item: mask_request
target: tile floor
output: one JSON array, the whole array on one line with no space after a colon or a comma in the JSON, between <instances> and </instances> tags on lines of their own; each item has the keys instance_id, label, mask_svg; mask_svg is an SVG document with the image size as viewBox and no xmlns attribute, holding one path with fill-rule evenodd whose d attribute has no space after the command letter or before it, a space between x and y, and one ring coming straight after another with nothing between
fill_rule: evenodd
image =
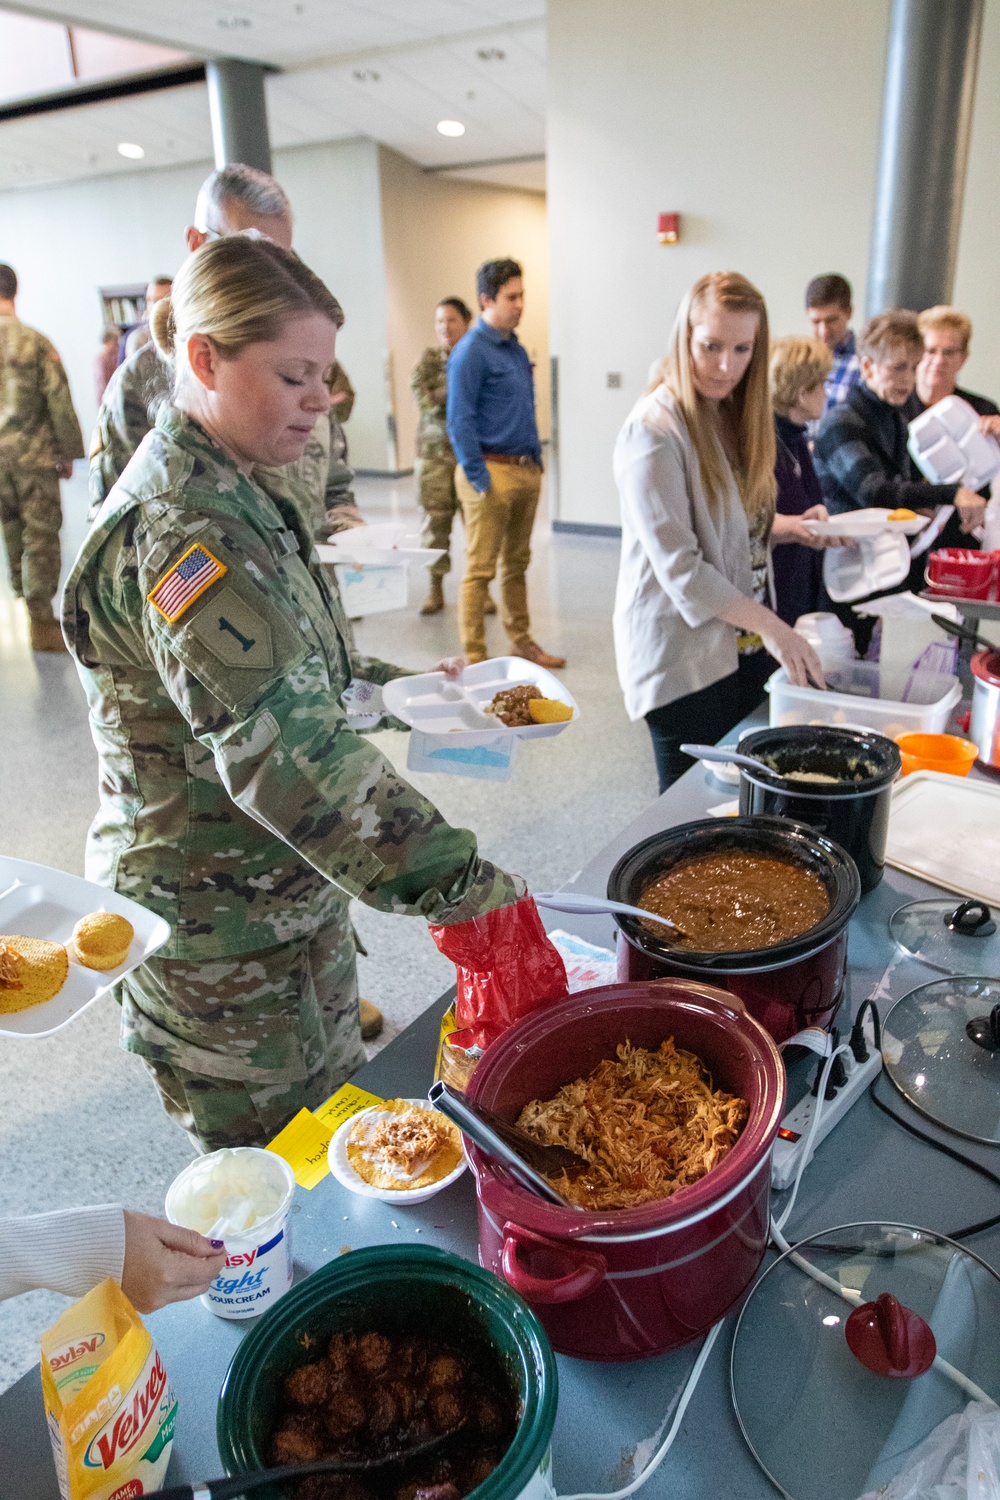
<instances>
[{"instance_id":1,"label":"tile floor","mask_svg":"<svg viewBox=\"0 0 1000 1500\"><path fill-rule=\"evenodd\" d=\"M522 875L537 889L556 886L570 876L655 795L655 778L645 728L627 722L615 676L610 627L618 548L615 540L551 533L543 518L538 522L530 581L533 627L540 643L569 657L564 679L584 710L579 724L555 740L522 743L512 781L502 784L419 773L412 778L451 821L474 829L487 856ZM53 1038L36 1042L0 1040L0 1214L28 1213L92 1202L117 1201L148 1211L161 1211L165 1187L191 1154L190 1142L167 1120L139 1061L117 1050L117 1007L107 999ZM5 576L0 579L0 851L82 874L85 833L96 806L96 758L89 734L82 691L69 658L31 654L22 609L14 603ZM381 915L355 903L355 921L370 956L360 960L362 991L386 1013L385 1042L397 1034L450 983L454 971L435 949L422 922ZM414 577L409 608L369 618L356 628L359 644L366 652L422 670L458 648L454 609L428 620L417 616L424 580ZM0 1390L36 1361L38 1333L52 1321L66 1300L42 1291L0 1305ZM359 480L359 503L371 520L415 514L412 480L390 481ZM85 530L86 478L79 472L64 488L64 556L71 560ZM406 737L386 731L376 739L388 758L405 769ZM456 527L456 569L445 586L450 605L461 573L461 535ZM503 627L492 619L490 645L497 655L504 651Z\"/></svg>"}]
</instances>

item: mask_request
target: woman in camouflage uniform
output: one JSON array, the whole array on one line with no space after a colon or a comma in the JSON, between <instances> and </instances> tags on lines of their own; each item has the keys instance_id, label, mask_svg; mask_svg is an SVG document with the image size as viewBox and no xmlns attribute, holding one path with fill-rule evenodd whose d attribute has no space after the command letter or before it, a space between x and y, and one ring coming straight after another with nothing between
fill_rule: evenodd
<instances>
[{"instance_id":1,"label":"woman in camouflage uniform","mask_svg":"<svg viewBox=\"0 0 1000 1500\"><path fill-rule=\"evenodd\" d=\"M297 258L269 241L233 236L209 243L188 260L154 317L154 337L175 362L174 395L101 508L66 586L65 631L89 699L92 729L100 754L101 806L89 835L87 874L140 901L172 924L169 944L122 983L123 1046L145 1059L169 1113L205 1147L264 1143L303 1106L313 1108L362 1062L349 896L388 911L457 924L518 899L524 883L480 859L471 833L453 828L350 725L342 698L352 677L383 684L404 670L357 654L339 598L319 566L300 508L255 480L255 469L293 463L329 402L328 376L342 313L327 289Z\"/></svg>"},{"instance_id":2,"label":"woman in camouflage uniform","mask_svg":"<svg viewBox=\"0 0 1000 1500\"><path fill-rule=\"evenodd\" d=\"M447 362L451 350L469 329L472 316L467 306L458 297L448 297L439 303L435 312L435 332L438 344L426 349L411 373L411 385L419 410L417 431L415 472L418 502L426 514L421 543L426 548L443 549L444 555L430 567L431 589L420 613L424 615L436 614L444 609L443 577L450 569L450 540L453 521L460 508L454 482L456 459L448 437L446 421L447 383Z\"/></svg>"}]
</instances>

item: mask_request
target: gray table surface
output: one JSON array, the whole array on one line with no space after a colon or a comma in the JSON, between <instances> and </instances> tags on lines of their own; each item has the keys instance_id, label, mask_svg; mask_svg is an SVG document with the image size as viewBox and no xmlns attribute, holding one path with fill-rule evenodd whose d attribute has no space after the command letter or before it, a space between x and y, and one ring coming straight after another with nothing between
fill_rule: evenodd
<instances>
[{"instance_id":1,"label":"gray table surface","mask_svg":"<svg viewBox=\"0 0 1000 1500\"><path fill-rule=\"evenodd\" d=\"M980 1220L1000 1210L996 1190L984 1180L914 1139L880 1113L866 1094L827 1138L808 1169L787 1234L791 1239L857 1220L897 1221L943 1231ZM559 1356L560 1401L553 1442L554 1478L560 1493L611 1490L633 1477L629 1460L638 1442L655 1434L694 1362L696 1346L646 1361L602 1366ZM469 1173L428 1203L404 1209L354 1197L328 1176L313 1191L298 1190L292 1221L297 1277L308 1275L342 1250L401 1240L434 1244L476 1261L477 1247L474 1187ZM222 1472L215 1441L216 1399L230 1360L249 1324L221 1321L196 1301L169 1306L147 1319L178 1397L178 1426L167 1483L211 1477ZM722 1495L759 1500L776 1494L744 1443L730 1403L728 1367L734 1316L719 1337L669 1457L643 1490L651 1499L703 1500ZM44 1420L37 1367L0 1397L0 1495L5 1500L57 1500L58 1492ZM649 834L705 815L707 808L734 795L697 766L604 847L566 886L603 896L608 874L621 853ZM852 1014L880 979L894 951L887 924L895 907L935 889L887 867L883 884L864 898L850 928L848 1005ZM422 1094L431 1080L440 1017L451 995L446 995L355 1076L358 1084L383 1097ZM963 1142L923 1121L883 1078L877 1086L894 1108L943 1141L998 1170L1000 1150ZM611 920L545 913L546 926L570 930L593 942L611 946ZM935 976L920 964L906 960L893 975L893 999ZM977 1235L971 1248L1000 1269L1000 1230ZM792 1093L803 1093L809 1066L801 1063L791 1069Z\"/></svg>"}]
</instances>

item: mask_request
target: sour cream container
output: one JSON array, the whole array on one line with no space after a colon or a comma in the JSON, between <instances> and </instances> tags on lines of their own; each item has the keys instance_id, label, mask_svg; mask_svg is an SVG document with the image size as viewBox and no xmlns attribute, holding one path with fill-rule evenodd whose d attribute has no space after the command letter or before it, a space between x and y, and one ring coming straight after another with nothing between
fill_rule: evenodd
<instances>
[{"instance_id":1,"label":"sour cream container","mask_svg":"<svg viewBox=\"0 0 1000 1500\"><path fill-rule=\"evenodd\" d=\"M194 1229L210 1238L224 1240L227 1256L226 1264L201 1300L215 1315L231 1319L249 1319L267 1310L292 1284L293 1264L288 1217L296 1186L292 1170L281 1157L260 1148L245 1147L220 1150L195 1160L179 1174L168 1190L165 1202L166 1216L171 1223Z\"/></svg>"}]
</instances>

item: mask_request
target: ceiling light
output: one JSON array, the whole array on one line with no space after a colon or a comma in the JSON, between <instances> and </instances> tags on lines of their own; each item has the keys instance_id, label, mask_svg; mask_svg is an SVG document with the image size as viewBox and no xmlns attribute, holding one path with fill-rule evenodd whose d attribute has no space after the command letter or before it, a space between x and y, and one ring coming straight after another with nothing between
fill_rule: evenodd
<instances>
[{"instance_id":1,"label":"ceiling light","mask_svg":"<svg viewBox=\"0 0 1000 1500\"><path fill-rule=\"evenodd\" d=\"M483 61L500 61L505 60L506 54L502 49L495 47L484 47L478 49L476 54L479 59Z\"/></svg>"},{"instance_id":2,"label":"ceiling light","mask_svg":"<svg viewBox=\"0 0 1000 1500\"><path fill-rule=\"evenodd\" d=\"M145 154L144 148L140 145L134 143L124 142L120 142L117 147L118 153L125 158L132 160L138 160L144 158Z\"/></svg>"},{"instance_id":3,"label":"ceiling light","mask_svg":"<svg viewBox=\"0 0 1000 1500\"><path fill-rule=\"evenodd\" d=\"M223 30L232 31L239 31L251 29L253 22L249 17L237 14L226 14L217 18L217 26Z\"/></svg>"},{"instance_id":4,"label":"ceiling light","mask_svg":"<svg viewBox=\"0 0 1000 1500\"><path fill-rule=\"evenodd\" d=\"M448 137L459 137L465 134L465 125L458 121L445 119L438 122L437 127L437 131L441 134Z\"/></svg>"},{"instance_id":5,"label":"ceiling light","mask_svg":"<svg viewBox=\"0 0 1000 1500\"><path fill-rule=\"evenodd\" d=\"M376 83L380 81L381 76L379 72L372 69L360 68L352 71L352 76L356 81L364 83Z\"/></svg>"}]
</instances>

